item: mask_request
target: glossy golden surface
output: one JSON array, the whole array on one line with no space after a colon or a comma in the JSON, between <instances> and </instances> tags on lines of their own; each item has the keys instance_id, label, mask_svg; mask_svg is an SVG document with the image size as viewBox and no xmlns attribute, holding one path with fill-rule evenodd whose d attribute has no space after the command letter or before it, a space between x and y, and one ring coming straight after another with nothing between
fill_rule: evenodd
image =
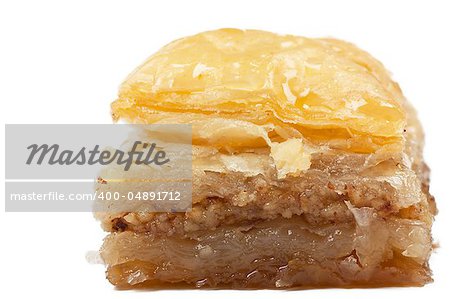
<instances>
[{"instance_id":1,"label":"glossy golden surface","mask_svg":"<svg viewBox=\"0 0 450 299\"><path fill-rule=\"evenodd\" d=\"M288 133L283 139L303 137L310 142L355 152L372 152L387 144L395 151L400 151L404 142L403 132L405 125L406 113L403 108L404 98L396 83L392 81L384 67L367 53L346 42L330 39L312 39L288 35L279 35L268 32L253 30L221 29L202 33L174 41L153 55L132 73L121 86L118 99L111 105L114 119L123 118L131 122L152 123L158 122L173 123L194 123L194 142L214 144L219 138L200 138L198 131L213 123L220 127L229 128L256 126L273 135L273 131L282 128ZM244 145L258 146L265 137L263 133ZM246 140L256 135L241 128L240 139ZM270 124L276 129L267 129Z\"/></svg>"}]
</instances>

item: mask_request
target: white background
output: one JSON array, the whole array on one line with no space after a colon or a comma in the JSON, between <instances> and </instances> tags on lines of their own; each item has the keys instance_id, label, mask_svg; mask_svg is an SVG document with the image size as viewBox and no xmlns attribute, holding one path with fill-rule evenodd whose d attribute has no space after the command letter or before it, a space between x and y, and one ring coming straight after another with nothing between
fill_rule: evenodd
<instances>
[{"instance_id":1,"label":"white background","mask_svg":"<svg viewBox=\"0 0 450 299\"><path fill-rule=\"evenodd\" d=\"M1 210L0 283L1 298L32 296L54 298L59 297L160 298L171 295L201 298L234 296L295 297L321 298L325 296L340 298L399 296L406 298L429 298L449 289L450 265L450 201L448 197L449 169L450 70L449 47L450 9L447 1L253 1L249 0L227 1L41 1L0 1L0 114L2 123L110 123L109 105L115 98L118 86L128 73L148 56L173 39L203 31L223 27L252 28L312 37L332 36L350 41L373 54L390 69L406 95L418 110L427 135L425 156L432 170L432 193L436 196L440 212L434 228L435 240L441 245L432 258L435 282L422 288L397 288L358 290L256 291L158 291L150 293L139 291L117 291L104 279L104 266L88 264L85 259L85 252L99 248L104 234L90 213L6 213ZM4 186L2 181L0 195L4 206ZM0 140L4 140L4 128L2 124ZM4 157L4 147L2 143L0 156Z\"/></svg>"}]
</instances>

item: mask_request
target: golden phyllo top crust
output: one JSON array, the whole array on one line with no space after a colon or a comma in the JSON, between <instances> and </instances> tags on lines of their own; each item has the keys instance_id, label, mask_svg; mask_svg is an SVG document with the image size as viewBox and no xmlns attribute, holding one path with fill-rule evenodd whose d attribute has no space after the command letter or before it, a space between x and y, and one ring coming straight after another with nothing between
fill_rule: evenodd
<instances>
[{"instance_id":1,"label":"golden phyllo top crust","mask_svg":"<svg viewBox=\"0 0 450 299\"><path fill-rule=\"evenodd\" d=\"M165 46L135 70L121 86L118 99L112 104L113 116L116 120L121 118L134 123L192 123L196 131L210 126L220 128L232 126L237 127L255 126L268 132L269 139L274 135L273 128L279 128L276 133L286 139L300 136L309 143L323 145L347 151L360 152L373 152L381 148L400 148L403 143L403 133L406 123L403 96L397 84L391 80L383 65L367 53L348 43L332 39L313 39L254 30L221 29L202 33L177 40ZM198 140L210 140L198 132ZM215 138L218 143L223 138ZM241 140L242 145L250 145Z\"/></svg>"}]
</instances>

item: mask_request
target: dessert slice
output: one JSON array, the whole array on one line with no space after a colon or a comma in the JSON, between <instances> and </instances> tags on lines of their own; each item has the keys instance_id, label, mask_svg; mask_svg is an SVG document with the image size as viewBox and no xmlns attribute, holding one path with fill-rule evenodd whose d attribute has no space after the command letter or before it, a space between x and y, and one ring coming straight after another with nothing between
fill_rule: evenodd
<instances>
[{"instance_id":1,"label":"dessert slice","mask_svg":"<svg viewBox=\"0 0 450 299\"><path fill-rule=\"evenodd\" d=\"M419 286L431 281L428 260L432 250L431 228L436 209L433 197L428 193L428 170L422 159L423 134L415 113L383 66L368 54L348 43L330 39L311 39L252 30L223 29L203 33L175 41L161 49L133 72L121 86L119 97L112 105L113 119L146 124L192 124L192 209L187 212L108 211L96 214L109 234L100 252L108 267L107 276L111 283L120 287L166 287L177 286L254 288L389 286ZM114 188L107 184L99 184L97 189Z\"/></svg>"}]
</instances>

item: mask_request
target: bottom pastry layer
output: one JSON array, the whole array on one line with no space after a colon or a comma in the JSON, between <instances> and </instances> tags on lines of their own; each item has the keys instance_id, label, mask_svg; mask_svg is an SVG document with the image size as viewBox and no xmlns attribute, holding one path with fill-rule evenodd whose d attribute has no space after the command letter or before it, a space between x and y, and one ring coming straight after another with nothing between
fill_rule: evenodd
<instances>
[{"instance_id":1,"label":"bottom pastry layer","mask_svg":"<svg viewBox=\"0 0 450 299\"><path fill-rule=\"evenodd\" d=\"M373 210L365 208L358 209L352 208L355 218L355 222L317 227L312 226L299 217L288 219L278 219L236 226L223 227L212 231L202 231L182 237L176 236L155 235L148 233L134 233L129 231L109 234L100 252L104 262L108 265L107 276L111 283L122 288L151 287L204 287L245 288L342 287L413 286L420 286L431 281L428 259L432 249L430 230L424 223L414 220L394 218L388 220L377 217Z\"/></svg>"}]
</instances>

